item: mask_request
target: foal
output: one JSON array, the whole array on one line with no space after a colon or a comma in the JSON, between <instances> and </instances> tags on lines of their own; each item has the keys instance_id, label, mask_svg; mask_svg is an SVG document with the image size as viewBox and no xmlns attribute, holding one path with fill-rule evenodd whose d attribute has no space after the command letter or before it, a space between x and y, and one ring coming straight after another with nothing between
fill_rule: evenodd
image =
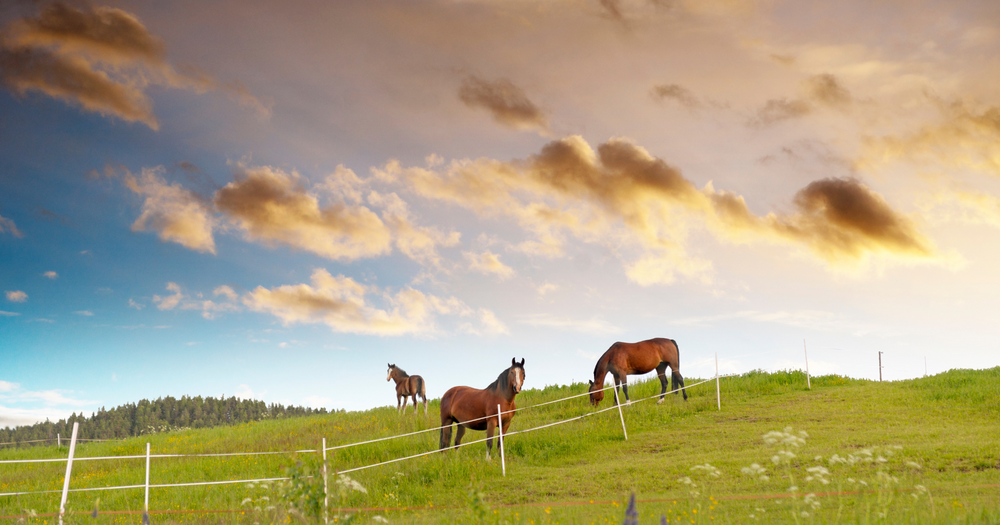
<instances>
[{"instance_id":1,"label":"foal","mask_svg":"<svg viewBox=\"0 0 1000 525\"><path fill-rule=\"evenodd\" d=\"M393 364L388 364L388 370L387 381L394 380L396 384L397 408L400 413L404 412L407 404L408 396L412 398L415 415L418 411L418 407L417 396L422 397L426 415L428 410L424 379L418 375L409 376L405 371Z\"/></svg>"}]
</instances>

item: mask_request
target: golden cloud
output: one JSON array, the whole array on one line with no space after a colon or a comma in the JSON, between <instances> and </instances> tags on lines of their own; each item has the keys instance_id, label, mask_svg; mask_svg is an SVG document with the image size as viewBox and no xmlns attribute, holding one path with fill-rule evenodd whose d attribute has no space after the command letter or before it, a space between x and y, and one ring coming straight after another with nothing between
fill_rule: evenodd
<instances>
[{"instance_id":1,"label":"golden cloud","mask_svg":"<svg viewBox=\"0 0 1000 525\"><path fill-rule=\"evenodd\" d=\"M162 168L144 168L139 179L125 170L123 177L124 183L134 192L145 197L141 214L132 225L132 231L154 230L161 240L175 242L193 250L215 254L213 231L215 220L209 204L197 194L177 184L168 184L160 176Z\"/></svg>"},{"instance_id":2,"label":"golden cloud","mask_svg":"<svg viewBox=\"0 0 1000 525\"><path fill-rule=\"evenodd\" d=\"M463 80L458 93L460 99L470 108L482 108L487 110L498 123L517 129L526 130L536 130L546 135L549 130L547 118L540 108L529 99L523 89L506 79L498 79L494 81L487 81L474 76L467 76Z\"/></svg>"},{"instance_id":3,"label":"golden cloud","mask_svg":"<svg viewBox=\"0 0 1000 525\"><path fill-rule=\"evenodd\" d=\"M383 209L383 218L386 224L393 232L397 249L402 253L413 260L424 265L441 267L441 258L437 251L438 246L454 246L460 243L460 232L445 233L435 228L418 226L413 223L407 204L395 193L383 194L373 191L368 195L368 203L372 205Z\"/></svg>"},{"instance_id":4,"label":"golden cloud","mask_svg":"<svg viewBox=\"0 0 1000 525\"><path fill-rule=\"evenodd\" d=\"M558 254L566 233L585 240L596 240L624 226L630 237L646 250L646 255L628 267L628 277L641 284L672 282L677 275L705 279L712 265L684 253L686 234L693 223L700 223L720 238L736 242L783 242L804 247L832 265L857 260L876 254L932 259L939 254L909 218L892 209L883 197L855 179L822 179L801 190L792 201L796 210L793 214L756 216L749 209L742 196L714 189L710 183L699 190L674 167L626 139L612 139L598 146L596 151L577 135L547 143L539 153L522 160L503 162L490 159L456 160L440 169L403 167L390 162L381 173L383 177L405 180L416 193L428 198L448 201L471 209L482 215L514 217L522 227L537 234L536 246L552 246L551 254Z\"/></svg>"},{"instance_id":5,"label":"golden cloud","mask_svg":"<svg viewBox=\"0 0 1000 525\"><path fill-rule=\"evenodd\" d=\"M943 104L938 105L942 112L942 122L925 126L913 133L865 138L863 154L857 163L860 167L873 169L890 162L905 160L921 163L936 161L946 166L980 171L1000 176L1000 106L993 106L978 110L961 103Z\"/></svg>"},{"instance_id":6,"label":"golden cloud","mask_svg":"<svg viewBox=\"0 0 1000 525\"><path fill-rule=\"evenodd\" d=\"M326 269L315 269L311 277L311 284L285 285L270 289L260 286L242 297L243 304L251 310L274 315L287 325L298 323L324 323L336 332L390 336L413 334L435 334L438 330L435 325L435 314L450 314L469 315L471 309L455 298L442 299L408 287L393 295L381 292L376 288L363 285L346 276L332 276ZM384 309L378 308L369 302L369 295L380 296L389 306Z\"/></svg>"},{"instance_id":7,"label":"golden cloud","mask_svg":"<svg viewBox=\"0 0 1000 525\"><path fill-rule=\"evenodd\" d=\"M470 269L485 274L494 274L503 279L510 277L514 274L514 270L500 261L499 255L488 251L478 254L467 252L463 252L463 256L468 260Z\"/></svg>"},{"instance_id":8,"label":"golden cloud","mask_svg":"<svg viewBox=\"0 0 1000 525\"><path fill-rule=\"evenodd\" d=\"M306 191L300 176L294 172L290 174L272 167L258 167L245 170L237 175L237 180L226 185L215 194L214 205L241 229L248 239L273 246L280 244L308 251L333 260L350 260L387 254L391 249L391 231L375 213L362 206L337 203L324 208L320 207L318 199Z\"/></svg>"},{"instance_id":9,"label":"golden cloud","mask_svg":"<svg viewBox=\"0 0 1000 525\"><path fill-rule=\"evenodd\" d=\"M19 95L35 89L54 98L80 104L85 110L118 117L131 122L142 122L154 130L158 129L158 123L144 89L149 83L197 91L222 90L265 115L269 111L240 84L222 85L205 73L190 67L181 73L164 61L165 47L161 40L148 32L147 28L133 15L117 8L89 6L81 9L59 2L46 4L37 16L13 21L0 32L0 82Z\"/></svg>"}]
</instances>

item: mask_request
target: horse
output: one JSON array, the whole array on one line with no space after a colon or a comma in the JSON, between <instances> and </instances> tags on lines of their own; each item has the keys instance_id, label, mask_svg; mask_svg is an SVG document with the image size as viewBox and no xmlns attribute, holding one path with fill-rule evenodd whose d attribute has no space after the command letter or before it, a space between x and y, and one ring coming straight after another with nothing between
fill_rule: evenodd
<instances>
[{"instance_id":1,"label":"horse","mask_svg":"<svg viewBox=\"0 0 1000 525\"><path fill-rule=\"evenodd\" d=\"M467 428L487 432L487 459L490 459L493 443L493 434L497 424L498 405L501 413L502 432L506 433L514 415L515 405L514 398L521 390L525 376L523 357L519 364L513 357L511 366L502 372L493 383L481 390L466 386L451 387L441 399L441 432L439 449L443 451L450 446L452 424L457 423L454 448L458 448Z\"/></svg>"},{"instance_id":2,"label":"horse","mask_svg":"<svg viewBox=\"0 0 1000 525\"><path fill-rule=\"evenodd\" d=\"M386 381L394 380L396 385L397 404L397 408L400 413L404 413L407 403L407 396L412 397L414 408L414 413L417 414L418 410L417 396L422 397L426 415L428 410L424 379L418 375L409 376L405 371L393 364L388 364L388 373Z\"/></svg>"},{"instance_id":3,"label":"horse","mask_svg":"<svg viewBox=\"0 0 1000 525\"><path fill-rule=\"evenodd\" d=\"M601 356L595 367L593 381L589 381L590 403L596 407L604 398L604 382L608 372L612 373L616 386L616 391L620 385L628 402L630 402L627 387L627 375L636 375L643 374L655 369L661 384L661 395L657 404L663 403L667 389L667 379L665 373L667 366L671 368L672 389L677 393L678 385L685 401L688 397L684 388L684 382L680 372L679 349L675 340L664 338L656 338L636 343L628 343L616 342Z\"/></svg>"}]
</instances>

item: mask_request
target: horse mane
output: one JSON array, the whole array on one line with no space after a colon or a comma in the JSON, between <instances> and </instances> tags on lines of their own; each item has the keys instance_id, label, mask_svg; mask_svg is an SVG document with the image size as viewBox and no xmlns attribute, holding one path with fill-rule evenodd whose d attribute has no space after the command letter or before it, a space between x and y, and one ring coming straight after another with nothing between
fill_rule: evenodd
<instances>
[{"instance_id":1,"label":"horse mane","mask_svg":"<svg viewBox=\"0 0 1000 525\"><path fill-rule=\"evenodd\" d=\"M500 374L494 382L487 386L485 390L492 390L497 392L501 392L505 390L509 385L508 376L509 370L514 367L509 367L502 372Z\"/></svg>"},{"instance_id":2,"label":"horse mane","mask_svg":"<svg viewBox=\"0 0 1000 525\"><path fill-rule=\"evenodd\" d=\"M402 369L397 366L396 365L395 369L398 373L400 377L405 379L405 378L409 377L409 374L408 374Z\"/></svg>"},{"instance_id":3,"label":"horse mane","mask_svg":"<svg viewBox=\"0 0 1000 525\"><path fill-rule=\"evenodd\" d=\"M611 357L610 351L620 343L616 342L600 357L595 365L594 373L595 381L598 376L600 371L603 367L606 375L607 371L607 364Z\"/></svg>"}]
</instances>

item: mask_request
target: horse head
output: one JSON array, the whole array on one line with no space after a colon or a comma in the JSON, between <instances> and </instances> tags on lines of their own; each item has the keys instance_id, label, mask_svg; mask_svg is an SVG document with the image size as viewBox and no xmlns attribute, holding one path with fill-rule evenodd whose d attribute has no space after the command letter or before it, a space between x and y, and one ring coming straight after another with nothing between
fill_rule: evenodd
<instances>
[{"instance_id":1,"label":"horse head","mask_svg":"<svg viewBox=\"0 0 1000 525\"><path fill-rule=\"evenodd\" d=\"M590 401L593 406L598 406L600 402L604 399L604 391L602 386L597 385L592 381L589 380L589 387L588 391L590 394Z\"/></svg>"},{"instance_id":2,"label":"horse head","mask_svg":"<svg viewBox=\"0 0 1000 525\"><path fill-rule=\"evenodd\" d=\"M523 357L519 364L514 357L512 360L512 364L508 371L508 382L512 387L514 394L520 393L525 377L524 365L525 361Z\"/></svg>"},{"instance_id":3,"label":"horse head","mask_svg":"<svg viewBox=\"0 0 1000 525\"><path fill-rule=\"evenodd\" d=\"M387 364L388 366L388 372L386 382L390 381L392 377L395 370L395 365L393 364Z\"/></svg>"}]
</instances>

